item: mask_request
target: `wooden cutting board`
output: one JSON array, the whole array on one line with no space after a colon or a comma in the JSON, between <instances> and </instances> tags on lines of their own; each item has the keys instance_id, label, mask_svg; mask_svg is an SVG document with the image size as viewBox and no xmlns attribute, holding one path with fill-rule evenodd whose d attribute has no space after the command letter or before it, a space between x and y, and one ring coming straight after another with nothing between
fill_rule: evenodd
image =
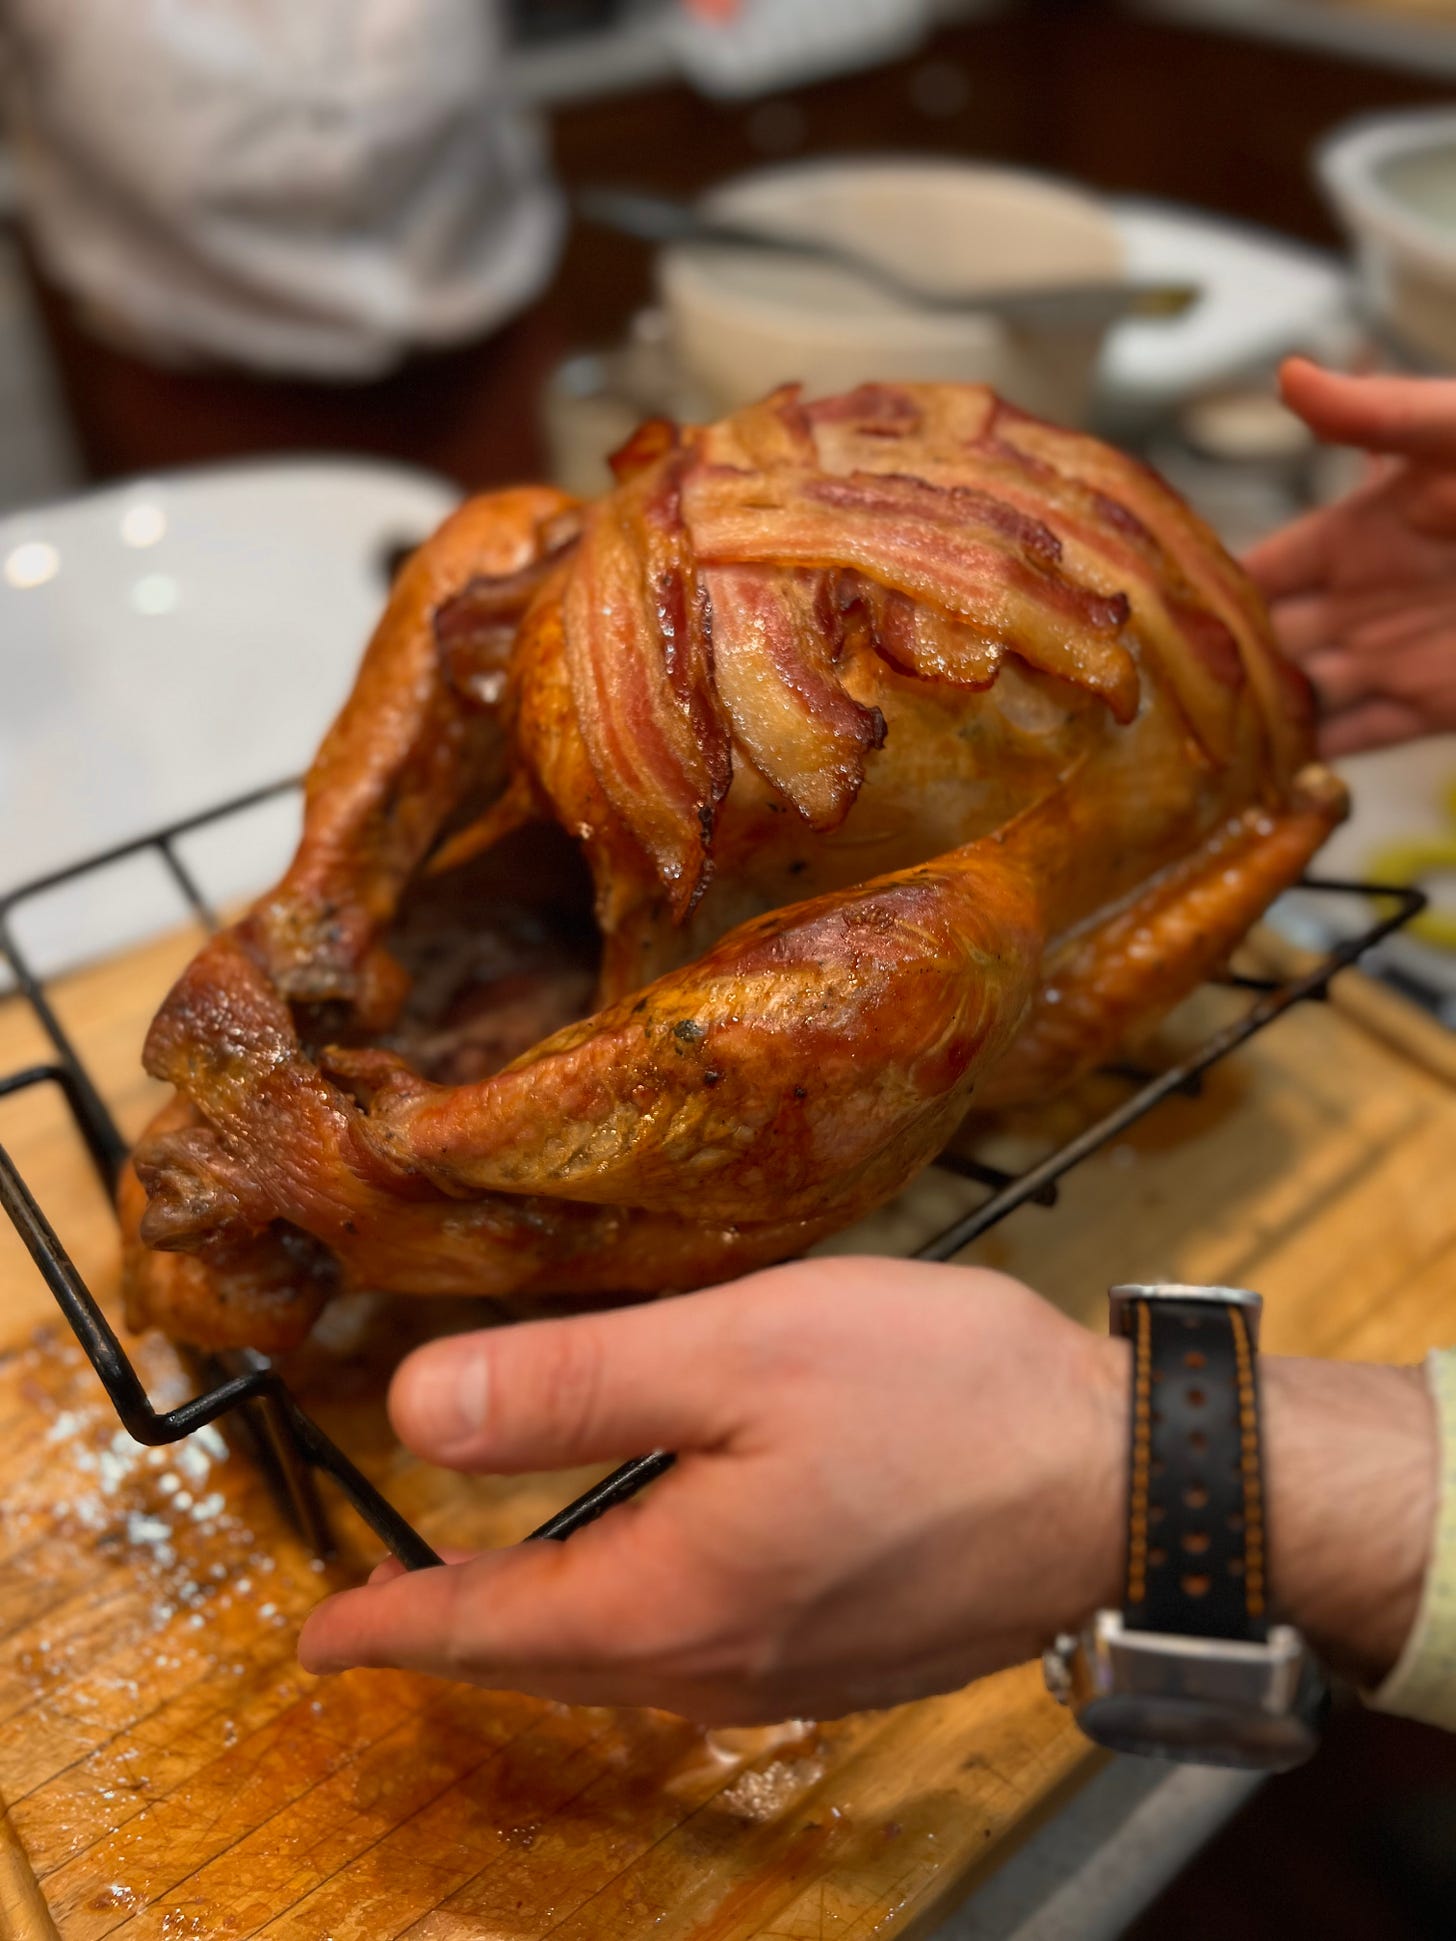
<instances>
[{"instance_id":1,"label":"wooden cutting board","mask_svg":"<svg viewBox=\"0 0 1456 1941\"><path fill-rule=\"evenodd\" d=\"M658 1715L577 1710L378 1672L314 1682L293 1661L296 1627L319 1593L364 1571L378 1547L340 1508L341 1556L325 1570L308 1557L249 1464L209 1431L172 1450L145 1452L126 1438L8 1226L0 1239L0 1933L77 1940L265 1936L277 1941L379 1941L396 1936L502 1941L733 1941L925 1934L1092 1766L1090 1755L1027 1667L942 1700L763 1740L703 1733ZM1166 1276L1244 1282L1265 1291L1269 1349L1408 1359L1456 1335L1456 1059L1446 1033L1351 976L1334 1004L1299 1010L1215 1073L1202 1099L1172 1103L1067 1182L1057 1209L1025 1208L975 1249L975 1257L1023 1276L1096 1326L1112 1279ZM391 1441L379 1402L387 1367L421 1333L472 1318L461 1305L351 1303L331 1316L289 1376L337 1438L435 1541L502 1544L520 1536L584 1485L585 1474L467 1484L412 1463ZM68 979L59 1006L127 1131L137 1130L153 1100L136 1055L149 1012L195 940L182 936ZM114 1289L115 1230L58 1098L31 1093L0 1104L0 1132L95 1289ZM909 1246L964 1207L976 1189L933 1172L846 1245ZM0 1001L0 1072L45 1051L16 1000ZM147 1340L136 1355L158 1402L180 1399L187 1383L168 1348ZM1100 1081L1035 1131L1060 1136L1099 1102ZM1239 999L1207 992L1187 1025L1205 1028ZM1025 1126L1002 1138L1007 1153L1032 1137Z\"/></svg>"}]
</instances>

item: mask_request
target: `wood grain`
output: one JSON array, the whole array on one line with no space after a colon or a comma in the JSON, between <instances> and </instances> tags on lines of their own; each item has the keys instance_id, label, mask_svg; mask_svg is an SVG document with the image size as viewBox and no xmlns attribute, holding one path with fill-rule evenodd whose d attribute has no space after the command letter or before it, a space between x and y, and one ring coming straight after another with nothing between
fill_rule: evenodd
<instances>
[{"instance_id":1,"label":"wood grain","mask_svg":"<svg viewBox=\"0 0 1456 1941\"><path fill-rule=\"evenodd\" d=\"M733 1941L922 1935L1092 1767L1088 1753L1027 1667L943 1699L821 1728L790 1728L770 1739L704 1734L663 1716L565 1708L382 1672L311 1681L292 1657L297 1624L320 1593L369 1567L378 1547L340 1507L341 1556L324 1571L304 1553L251 1465L212 1438L147 1453L126 1438L9 1230L0 1236L0 1765L0 1934L82 1941L267 1936L270 1941L537 1941ZM1408 1360L1456 1333L1456 1198L1448 1189L1456 1106L1446 1037L1409 1013L1369 1030L1368 987L1349 981L1340 1004L1304 1008L1214 1074L1202 1099L1175 1101L1067 1182L1057 1210L1025 1209L979 1245L973 1257L1018 1273L1097 1326L1110 1280L1171 1274L1252 1282L1267 1294L1269 1348ZM388 1367L419 1337L481 1320L468 1304L354 1302L335 1309L289 1371L305 1400L409 1515L436 1540L485 1545L515 1540L583 1484L584 1474L469 1483L417 1466L392 1443L379 1402ZM128 1131L139 1127L153 1096L135 1061L147 1017L196 938L173 937L67 980L59 1007ZM0 1139L16 1155L91 1285L109 1298L116 1268L112 1220L58 1098L41 1091L0 1103ZM972 1202L976 1190L935 1172L836 1249L909 1246ZM1100 1080L1040 1118L1001 1125L988 1150L1022 1160L1108 1101L1116 1081ZM0 1072L44 1053L20 1005L0 1003ZM147 1339L136 1357L159 1402L187 1391L169 1348ZM1208 992L1177 1029L1197 1032L1239 1000Z\"/></svg>"}]
</instances>

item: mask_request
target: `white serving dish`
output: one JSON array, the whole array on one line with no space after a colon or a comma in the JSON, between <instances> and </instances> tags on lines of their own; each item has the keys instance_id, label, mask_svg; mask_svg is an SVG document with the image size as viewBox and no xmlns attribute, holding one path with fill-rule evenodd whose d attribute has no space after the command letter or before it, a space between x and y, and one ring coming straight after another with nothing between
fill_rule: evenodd
<instances>
[{"instance_id":1,"label":"white serving dish","mask_svg":"<svg viewBox=\"0 0 1456 1941\"><path fill-rule=\"evenodd\" d=\"M138 481L0 519L0 891L181 816L302 770L346 691L385 594L384 555L427 536L459 496L445 481L401 468L345 458L234 465ZM118 947L178 921L181 906L159 865L137 861L49 897L24 914L17 931L44 971ZM216 898L259 889L286 854L297 825L297 802L289 800L194 842L194 859Z\"/></svg>"},{"instance_id":2,"label":"white serving dish","mask_svg":"<svg viewBox=\"0 0 1456 1941\"><path fill-rule=\"evenodd\" d=\"M1107 207L1123 239L1128 273L1150 280L1191 281L1201 286L1202 296L1181 317L1164 320L1123 319L1108 335L1096 373L1098 422L1115 435L1136 436L1151 422L1176 410L1187 398L1258 375L1283 356L1297 351L1339 364L1347 360L1360 339L1350 306L1351 284L1346 268L1336 257L1270 231L1191 207L1141 198L1113 198Z\"/></svg>"},{"instance_id":3,"label":"white serving dish","mask_svg":"<svg viewBox=\"0 0 1456 1941\"><path fill-rule=\"evenodd\" d=\"M901 304L832 267L726 250L678 247L662 253L660 285L678 362L699 388L708 412L731 411L787 381L800 380L816 395L868 381L983 380L1024 408L1068 423L1082 421L1104 331L1013 328L987 315L930 313ZM727 183L705 198L709 211L785 230L805 230L875 254L890 268L946 289L1118 278L1125 253L1117 225L1099 199L1059 182L1003 168L919 159L848 159L767 170Z\"/></svg>"}]
</instances>

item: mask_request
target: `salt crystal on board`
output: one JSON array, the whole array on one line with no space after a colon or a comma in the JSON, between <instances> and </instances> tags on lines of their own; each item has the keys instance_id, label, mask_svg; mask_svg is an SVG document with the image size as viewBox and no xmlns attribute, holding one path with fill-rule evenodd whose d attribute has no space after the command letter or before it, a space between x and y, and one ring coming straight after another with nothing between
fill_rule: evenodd
<instances>
[{"instance_id":1,"label":"salt crystal on board","mask_svg":"<svg viewBox=\"0 0 1456 1941\"><path fill-rule=\"evenodd\" d=\"M128 1542L135 1546L147 1545L155 1547L165 1544L172 1534L171 1526L160 1518L133 1511L127 1515L126 1525Z\"/></svg>"}]
</instances>

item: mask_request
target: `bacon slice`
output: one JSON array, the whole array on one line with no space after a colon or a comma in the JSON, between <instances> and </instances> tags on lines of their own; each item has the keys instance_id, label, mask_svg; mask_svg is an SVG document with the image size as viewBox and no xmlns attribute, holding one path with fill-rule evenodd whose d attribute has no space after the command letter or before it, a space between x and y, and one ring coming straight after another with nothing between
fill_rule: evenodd
<instances>
[{"instance_id":1,"label":"bacon slice","mask_svg":"<svg viewBox=\"0 0 1456 1941\"><path fill-rule=\"evenodd\" d=\"M1214 761L1227 761L1233 749L1239 693L1246 679L1237 643L1228 622L1201 601L1159 539L1133 511L1103 491L992 434L978 441L973 458L988 484L1015 506L1039 511L1059 537L1067 570L1081 583L1105 591L1122 590L1129 600L1133 631L1155 658L1201 747Z\"/></svg>"},{"instance_id":2,"label":"bacon slice","mask_svg":"<svg viewBox=\"0 0 1456 1941\"><path fill-rule=\"evenodd\" d=\"M671 459L592 507L564 598L565 659L583 740L593 769L611 805L654 863L678 919L686 915L707 885L715 813L732 777L729 738L713 683L705 599L684 548L677 461Z\"/></svg>"},{"instance_id":3,"label":"bacon slice","mask_svg":"<svg viewBox=\"0 0 1456 1941\"><path fill-rule=\"evenodd\" d=\"M1097 594L1068 580L1058 569L1060 546L1047 527L984 491L951 489L896 475L857 474L844 478L797 472L750 474L698 463L684 481L683 509L694 550L705 564L751 563L784 566L852 568L880 585L941 611L1047 672L1097 693L1120 723L1136 712L1139 689L1136 663L1118 635L1129 614L1124 596Z\"/></svg>"},{"instance_id":4,"label":"bacon slice","mask_svg":"<svg viewBox=\"0 0 1456 1941\"><path fill-rule=\"evenodd\" d=\"M1307 737L1296 697L1274 649L1260 598L1243 571L1218 542L1212 530L1147 465L1088 436L1054 427L1002 402L997 405L992 426L996 436L1046 463L1065 478L1076 479L1119 502L1155 533L1199 605L1226 625L1255 696L1278 774L1287 781L1307 756ZM1188 639L1189 653L1203 657L1209 641L1207 636Z\"/></svg>"},{"instance_id":5,"label":"bacon slice","mask_svg":"<svg viewBox=\"0 0 1456 1941\"><path fill-rule=\"evenodd\" d=\"M1233 752L1246 671L1232 617L1223 601L1213 605L1188 580L1159 535L1119 497L1062 465L1062 442L1071 436L1041 425L980 387L917 387L874 385L806 407L822 466L833 473L911 474L925 482L952 488L976 481L995 498L1049 527L1061 544L1063 570L1076 582L1106 594L1125 593L1131 603L1133 628L1167 679L1197 741L1213 761L1227 761ZM912 672L945 679L936 663L957 657L928 638L939 631L934 615L920 606L913 628L907 615L891 616L887 642L892 658ZM1160 531L1166 527L1173 497L1158 481L1145 508ZM1020 425L1048 446L1045 456L1010 441ZM1116 483L1142 479L1134 463L1128 460ZM1207 540L1199 540L1196 556L1205 560Z\"/></svg>"},{"instance_id":6,"label":"bacon slice","mask_svg":"<svg viewBox=\"0 0 1456 1941\"><path fill-rule=\"evenodd\" d=\"M988 426L996 403L993 393L981 386L919 387L873 384L844 395L813 402L805 408L813 433L818 464L823 470L845 476L858 471L896 471L911 474L930 483L953 485L967 480L966 453Z\"/></svg>"},{"instance_id":7,"label":"bacon slice","mask_svg":"<svg viewBox=\"0 0 1456 1941\"><path fill-rule=\"evenodd\" d=\"M909 474L928 484L951 488L978 481L993 495L1047 524L1061 542L1066 576L1099 592L1128 594L1134 631L1155 659L1199 745L1216 764L1231 759L1245 713L1241 697L1250 681L1287 763L1295 761L1303 730L1298 700L1269 650L1262 614L1237 568L1218 552L1207 529L1148 468L1079 434L1064 432L1004 403L983 387L871 386L805 406L820 466L831 474ZM913 665L933 675L935 655L916 654Z\"/></svg>"},{"instance_id":8,"label":"bacon slice","mask_svg":"<svg viewBox=\"0 0 1456 1941\"><path fill-rule=\"evenodd\" d=\"M805 408L805 417L814 430L827 425L843 425L861 433L901 436L919 431L924 421L924 409L907 387L868 382L850 391L815 401Z\"/></svg>"},{"instance_id":9,"label":"bacon slice","mask_svg":"<svg viewBox=\"0 0 1456 1941\"><path fill-rule=\"evenodd\" d=\"M780 468L816 468L820 463L812 420L812 408L801 405L802 386L795 384L780 387L760 402L735 413L733 417L706 428L697 434L698 449L707 463L725 465L739 470L764 471Z\"/></svg>"},{"instance_id":10,"label":"bacon slice","mask_svg":"<svg viewBox=\"0 0 1456 1941\"><path fill-rule=\"evenodd\" d=\"M625 482L650 469L680 445L681 429L671 420L659 417L646 420L636 428L623 445L609 455L608 462L614 476L620 482Z\"/></svg>"},{"instance_id":11,"label":"bacon slice","mask_svg":"<svg viewBox=\"0 0 1456 1941\"><path fill-rule=\"evenodd\" d=\"M902 594L873 588L869 600L876 645L884 656L903 671L925 679L939 680L974 689L986 689L994 683L1006 651L1000 643L936 610L918 604Z\"/></svg>"},{"instance_id":12,"label":"bacon slice","mask_svg":"<svg viewBox=\"0 0 1456 1941\"><path fill-rule=\"evenodd\" d=\"M835 670L845 620L826 575L783 573L761 566L707 568L704 576L712 607L714 674L737 743L766 781L787 798L816 830L829 830L843 821L863 781L865 753L884 742L885 723L877 709L864 707L847 694Z\"/></svg>"}]
</instances>

